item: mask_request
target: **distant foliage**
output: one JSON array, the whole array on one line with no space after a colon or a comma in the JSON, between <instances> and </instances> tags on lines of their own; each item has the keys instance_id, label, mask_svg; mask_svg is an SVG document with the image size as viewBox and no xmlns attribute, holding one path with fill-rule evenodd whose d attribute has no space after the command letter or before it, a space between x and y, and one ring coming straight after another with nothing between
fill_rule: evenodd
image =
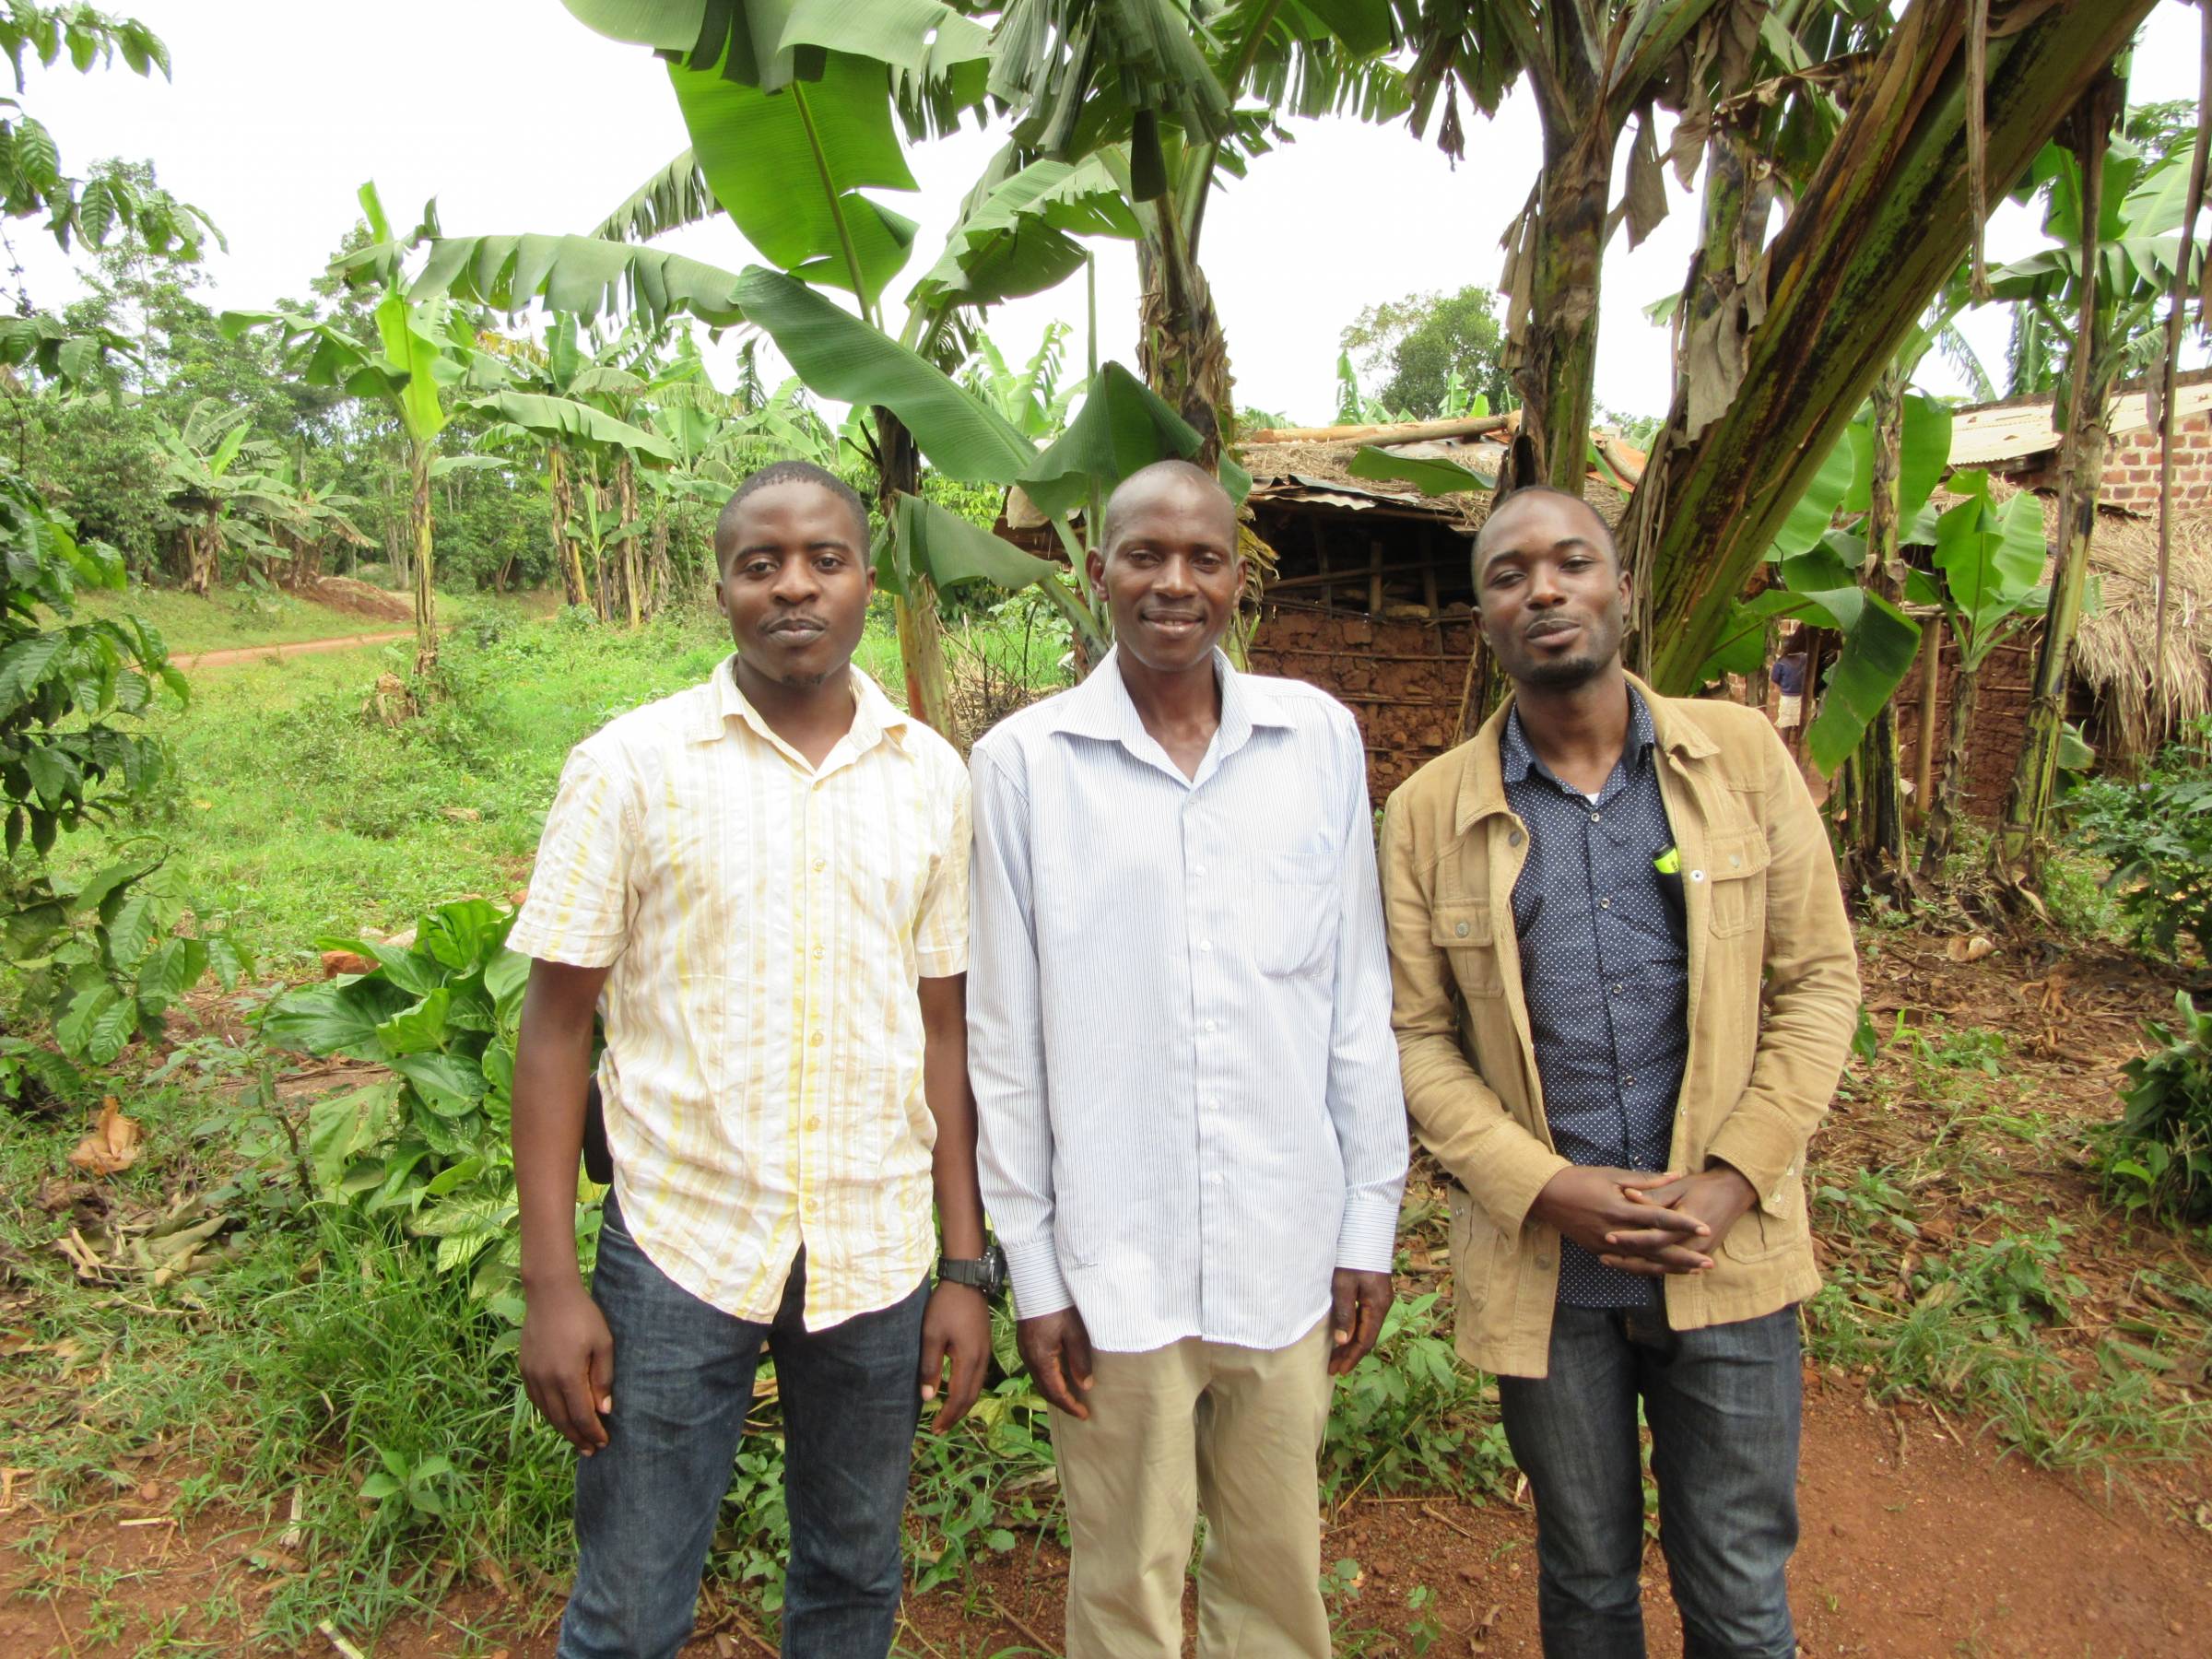
<instances>
[{"instance_id":1,"label":"distant foliage","mask_svg":"<svg viewBox=\"0 0 2212 1659\"><path fill-rule=\"evenodd\" d=\"M2070 798L2070 813L2081 845L2112 865L2106 884L2141 942L2171 958L2183 934L2194 940L2199 951L2212 958L2212 765L2206 758L2212 746L2212 721L2200 722L2190 744L2170 746L2157 763L2135 781L2101 777L2082 784Z\"/></svg>"},{"instance_id":2,"label":"distant foliage","mask_svg":"<svg viewBox=\"0 0 2212 1659\"><path fill-rule=\"evenodd\" d=\"M2130 1209L2145 1209L2160 1218L2185 1223L2212 1220L2212 1009L2200 1009L2185 992L2176 992L2174 1023L2146 1022L2145 1034L2154 1051L2125 1064L2127 1110L2122 1122L2100 1137L2096 1159L2108 1188Z\"/></svg>"},{"instance_id":3,"label":"distant foliage","mask_svg":"<svg viewBox=\"0 0 2212 1659\"><path fill-rule=\"evenodd\" d=\"M1370 375L1382 377L1372 401L1409 418L1447 418L1456 412L1446 406L1456 396L1486 399L1488 409L1504 410L1515 404L1502 365L1503 336L1497 295L1486 288L1471 285L1452 295L1416 294L1365 308L1340 335L1340 347Z\"/></svg>"}]
</instances>

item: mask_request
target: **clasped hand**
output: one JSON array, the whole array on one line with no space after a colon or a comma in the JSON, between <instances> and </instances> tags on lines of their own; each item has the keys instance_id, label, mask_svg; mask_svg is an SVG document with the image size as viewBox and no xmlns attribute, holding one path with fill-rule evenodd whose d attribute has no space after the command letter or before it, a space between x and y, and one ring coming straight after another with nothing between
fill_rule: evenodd
<instances>
[{"instance_id":1,"label":"clasped hand","mask_svg":"<svg viewBox=\"0 0 2212 1659\"><path fill-rule=\"evenodd\" d=\"M1696 1174L1646 1172L1582 1165L1562 1170L1547 1183L1532 1206L1531 1215L1599 1257L1607 1265L1644 1277L1705 1272L1714 1265L1712 1254L1733 1225L1754 1206L1757 1194L1747 1180L1732 1167L1719 1165Z\"/></svg>"}]
</instances>

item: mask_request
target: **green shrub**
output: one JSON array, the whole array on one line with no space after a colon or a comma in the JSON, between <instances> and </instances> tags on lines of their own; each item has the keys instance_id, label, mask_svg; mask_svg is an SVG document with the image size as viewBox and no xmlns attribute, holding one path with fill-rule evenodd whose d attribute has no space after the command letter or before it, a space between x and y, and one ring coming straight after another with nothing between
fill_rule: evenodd
<instances>
[{"instance_id":1,"label":"green shrub","mask_svg":"<svg viewBox=\"0 0 2212 1659\"><path fill-rule=\"evenodd\" d=\"M2206 956L2212 957L2212 769L2204 751L2212 742L2212 721L2198 722L2192 747L2174 744L2136 782L2102 778L2084 784L2070 798L2070 814L2082 846L2112 865L2107 883L2140 941L2171 957L2184 932Z\"/></svg>"},{"instance_id":2,"label":"green shrub","mask_svg":"<svg viewBox=\"0 0 2212 1659\"><path fill-rule=\"evenodd\" d=\"M368 939L321 938L318 948L353 952L377 967L288 993L270 1005L262 1018L262 1037L273 1045L386 1065L394 1076L318 1100L311 1110L305 1152L319 1196L371 1216L393 1211L431 1250L439 1275L468 1275L471 1293L512 1324L520 1324L519 1239L510 1132L510 1094L527 960L504 947L514 912L478 899L441 905L422 919L413 942L404 947Z\"/></svg>"},{"instance_id":3,"label":"green shrub","mask_svg":"<svg viewBox=\"0 0 2212 1659\"><path fill-rule=\"evenodd\" d=\"M2185 992L2176 992L2174 1025L2147 1021L2146 1035L2159 1047L2125 1064L2127 1110L2122 1121L2095 1137L2096 1161L2108 1191L2130 1210L2147 1209L2154 1215L2188 1223L2212 1218L2212 1011L2200 1010Z\"/></svg>"}]
</instances>

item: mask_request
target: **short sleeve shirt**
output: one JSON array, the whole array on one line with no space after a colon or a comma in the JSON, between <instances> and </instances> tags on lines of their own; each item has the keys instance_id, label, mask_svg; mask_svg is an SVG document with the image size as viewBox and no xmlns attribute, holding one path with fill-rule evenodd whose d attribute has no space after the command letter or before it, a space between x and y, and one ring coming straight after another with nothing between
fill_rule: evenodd
<instances>
[{"instance_id":1,"label":"short sleeve shirt","mask_svg":"<svg viewBox=\"0 0 2212 1659\"><path fill-rule=\"evenodd\" d=\"M922 1282L934 1254L931 1167L935 1130L922 1090L923 1036L916 981L966 971L970 801L965 768L949 744L900 712L856 669L853 727L817 768L775 735L738 690L733 655L704 684L620 717L571 751L544 830L527 900L508 943L545 961L613 968L603 997L607 1045L599 1068L618 1194L627 1226L650 1260L680 1287L740 1319L772 1320L797 1249L807 1250L806 1324L817 1329L895 1303Z\"/></svg>"}]
</instances>

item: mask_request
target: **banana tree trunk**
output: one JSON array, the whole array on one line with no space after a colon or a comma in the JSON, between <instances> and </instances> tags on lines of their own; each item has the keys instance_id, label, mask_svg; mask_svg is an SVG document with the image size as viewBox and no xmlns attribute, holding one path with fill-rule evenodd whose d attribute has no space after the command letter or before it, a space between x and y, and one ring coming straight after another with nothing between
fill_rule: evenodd
<instances>
[{"instance_id":1,"label":"banana tree trunk","mask_svg":"<svg viewBox=\"0 0 2212 1659\"><path fill-rule=\"evenodd\" d=\"M647 615L655 617L665 607L674 591L674 576L669 559L669 527L665 502L656 502L649 547Z\"/></svg>"},{"instance_id":2,"label":"banana tree trunk","mask_svg":"<svg viewBox=\"0 0 2212 1659\"><path fill-rule=\"evenodd\" d=\"M626 452L618 460L615 475L615 488L619 517L618 531L622 542L628 622L632 632L641 625L642 566L638 541L633 463Z\"/></svg>"},{"instance_id":3,"label":"banana tree trunk","mask_svg":"<svg viewBox=\"0 0 2212 1659\"><path fill-rule=\"evenodd\" d=\"M1696 436L1687 429L1687 388L1679 386L1652 465L1633 497L1619 541L1641 551L1639 575L1649 594L1652 678L1662 692L1687 694L1717 641L1727 612L1796 500L1934 294L1965 255L1969 236L1964 7L1955 0L1914 0L1889 33L1830 148L1770 251L1763 319L1743 340L1745 371L1730 403ZM2053 0L2011 33L1989 41L1986 92L1988 185L1993 200L2008 187L2149 10L2153 0Z\"/></svg>"},{"instance_id":4,"label":"banana tree trunk","mask_svg":"<svg viewBox=\"0 0 2212 1659\"><path fill-rule=\"evenodd\" d=\"M1941 782L1929 813L1919 871L1923 882L1941 882L1962 806L1968 766L1968 753L1978 696L1981 661L1974 657L1962 636L1959 665L1954 677Z\"/></svg>"},{"instance_id":5,"label":"banana tree trunk","mask_svg":"<svg viewBox=\"0 0 2212 1659\"><path fill-rule=\"evenodd\" d=\"M1586 123L1547 122L1527 316L1513 336L1510 353L1512 383L1524 407L1521 429L1535 442L1538 480L1581 496L1586 475L1598 331L1598 303L1612 160L1618 131L1601 114Z\"/></svg>"},{"instance_id":6,"label":"banana tree trunk","mask_svg":"<svg viewBox=\"0 0 2212 1659\"><path fill-rule=\"evenodd\" d=\"M1201 448L1191 459L1211 471L1218 464L1225 435L1233 429L1233 387L1223 329L1207 282L1174 210L1171 196L1145 213L1148 231L1138 246L1141 288L1138 351L1139 368L1148 387L1166 401L1202 436Z\"/></svg>"},{"instance_id":7,"label":"banana tree trunk","mask_svg":"<svg viewBox=\"0 0 2212 1659\"><path fill-rule=\"evenodd\" d=\"M2072 649L2082 614L2090 550L2107 445L2106 408L2112 383L2108 377L2091 386L2061 445L2062 498L2065 503L2059 560L2044 620L2024 740L2000 818L1993 853L2002 883L2019 889L2041 884L2037 848L2045 831L2055 789Z\"/></svg>"},{"instance_id":8,"label":"banana tree trunk","mask_svg":"<svg viewBox=\"0 0 2212 1659\"><path fill-rule=\"evenodd\" d=\"M915 572L908 578L906 594L894 596L894 612L910 712L947 739L954 735L947 670L936 589L927 577ZM878 504L887 524L891 522L894 500L899 493L920 494L920 453L907 428L888 410L878 406L874 409L880 461Z\"/></svg>"},{"instance_id":9,"label":"banana tree trunk","mask_svg":"<svg viewBox=\"0 0 2212 1659\"><path fill-rule=\"evenodd\" d=\"M548 482L551 503L552 535L556 563L563 578L565 602L571 606L590 606L592 599L582 563L581 549L570 527L573 522L574 498L564 446L557 442L548 444Z\"/></svg>"},{"instance_id":10,"label":"banana tree trunk","mask_svg":"<svg viewBox=\"0 0 2212 1659\"><path fill-rule=\"evenodd\" d=\"M207 509L201 523L187 534L190 557L190 569L187 584L191 592L202 596L207 596L212 590L219 563L222 537L219 524L219 507Z\"/></svg>"},{"instance_id":11,"label":"banana tree trunk","mask_svg":"<svg viewBox=\"0 0 2212 1659\"><path fill-rule=\"evenodd\" d=\"M1888 888L1895 898L1911 899L1911 877L1905 848L1900 739L1894 700L1885 702L1869 725L1852 763L1853 780L1852 814L1845 825L1850 862L1855 865L1849 887L1870 884ZM1866 530L1865 588L1895 605L1901 597L1898 571L1900 506L1900 478L1905 378L1894 366L1876 382L1870 501Z\"/></svg>"},{"instance_id":12,"label":"banana tree trunk","mask_svg":"<svg viewBox=\"0 0 2212 1659\"><path fill-rule=\"evenodd\" d=\"M436 673L438 654L430 481L430 467L435 441L419 440L412 445L409 526L413 551L417 649L415 670L418 680L426 680Z\"/></svg>"}]
</instances>

